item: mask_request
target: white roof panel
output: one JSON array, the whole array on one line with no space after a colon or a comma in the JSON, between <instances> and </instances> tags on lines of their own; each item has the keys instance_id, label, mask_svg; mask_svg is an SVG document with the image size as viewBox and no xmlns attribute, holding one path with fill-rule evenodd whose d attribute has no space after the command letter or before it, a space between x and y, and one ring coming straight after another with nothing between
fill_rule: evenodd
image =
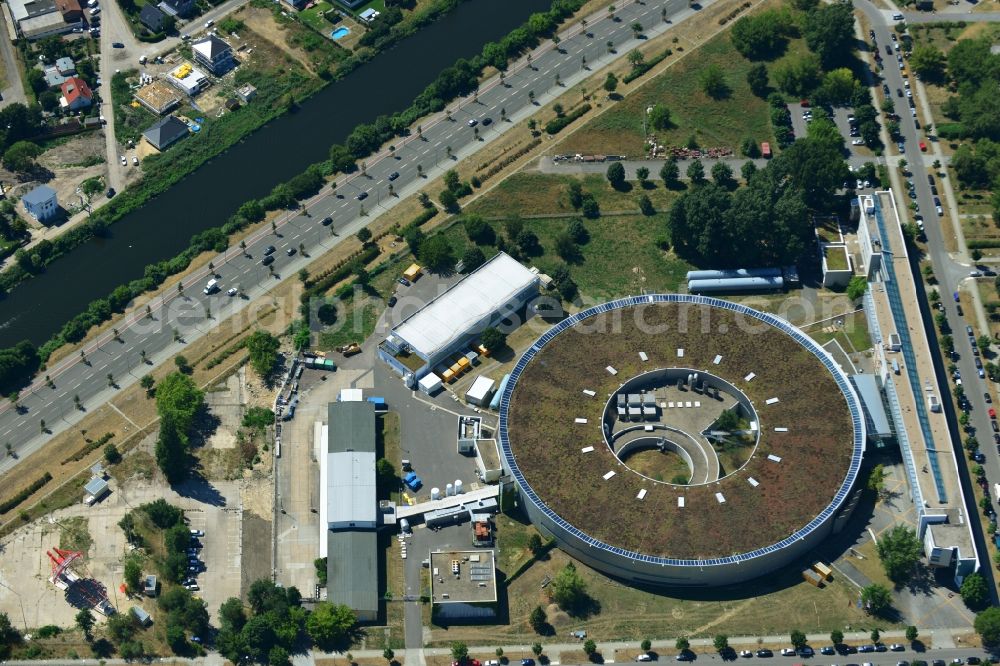
<instances>
[{"instance_id":1,"label":"white roof panel","mask_svg":"<svg viewBox=\"0 0 1000 666\"><path fill-rule=\"evenodd\" d=\"M466 394L467 399L479 400L483 400L490 391L492 390L495 383L494 380L484 376L479 376L475 381Z\"/></svg>"},{"instance_id":2,"label":"white roof panel","mask_svg":"<svg viewBox=\"0 0 1000 666\"><path fill-rule=\"evenodd\" d=\"M359 527L374 525L377 519L377 508L375 478L375 452L346 451L341 453L328 453L327 521L330 528L347 527L352 523Z\"/></svg>"},{"instance_id":3,"label":"white roof panel","mask_svg":"<svg viewBox=\"0 0 1000 666\"><path fill-rule=\"evenodd\" d=\"M518 293L533 284L537 284L537 276L510 256L501 252L465 278L412 315L394 330L394 334L409 344L417 354L429 358L479 326L484 326L495 312L504 306Z\"/></svg>"}]
</instances>

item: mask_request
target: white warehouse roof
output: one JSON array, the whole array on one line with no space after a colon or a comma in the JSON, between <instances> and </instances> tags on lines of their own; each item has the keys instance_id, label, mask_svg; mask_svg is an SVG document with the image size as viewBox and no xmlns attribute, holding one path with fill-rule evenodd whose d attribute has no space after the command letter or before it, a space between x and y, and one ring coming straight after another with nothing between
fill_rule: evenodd
<instances>
[{"instance_id":1,"label":"white warehouse roof","mask_svg":"<svg viewBox=\"0 0 1000 666\"><path fill-rule=\"evenodd\" d=\"M329 529L362 528L372 528L376 526L377 510L375 479L375 452L347 451L328 454L327 520Z\"/></svg>"},{"instance_id":2,"label":"white warehouse roof","mask_svg":"<svg viewBox=\"0 0 1000 666\"><path fill-rule=\"evenodd\" d=\"M472 273L412 315L394 330L395 335L410 345L414 352L423 357L428 358L453 344L468 333L486 325L495 313L506 305L520 292L538 282L538 276L505 253L501 252Z\"/></svg>"},{"instance_id":3,"label":"white warehouse roof","mask_svg":"<svg viewBox=\"0 0 1000 666\"><path fill-rule=\"evenodd\" d=\"M492 390L495 384L494 380L484 376L479 376L475 381L466 394L466 399L471 402L478 404L482 403Z\"/></svg>"}]
</instances>

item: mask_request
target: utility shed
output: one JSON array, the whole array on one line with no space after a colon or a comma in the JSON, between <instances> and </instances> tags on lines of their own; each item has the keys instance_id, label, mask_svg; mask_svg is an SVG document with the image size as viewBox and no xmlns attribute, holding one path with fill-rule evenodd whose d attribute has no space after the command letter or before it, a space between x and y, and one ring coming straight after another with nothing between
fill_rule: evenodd
<instances>
[{"instance_id":1,"label":"utility shed","mask_svg":"<svg viewBox=\"0 0 1000 666\"><path fill-rule=\"evenodd\" d=\"M466 400L469 404L483 406L488 404L492 394L495 381L485 376L479 376L475 381L466 394Z\"/></svg>"},{"instance_id":2,"label":"utility shed","mask_svg":"<svg viewBox=\"0 0 1000 666\"><path fill-rule=\"evenodd\" d=\"M378 617L378 604L377 533L373 531L329 531L327 535L327 552L328 602L346 605L352 609L360 622L375 622Z\"/></svg>"}]
</instances>

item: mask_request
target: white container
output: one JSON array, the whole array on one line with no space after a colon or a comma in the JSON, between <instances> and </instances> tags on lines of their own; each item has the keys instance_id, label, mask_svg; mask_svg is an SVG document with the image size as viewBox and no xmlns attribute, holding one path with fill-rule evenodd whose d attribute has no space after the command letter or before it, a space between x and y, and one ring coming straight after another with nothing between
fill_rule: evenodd
<instances>
[{"instance_id":1,"label":"white container","mask_svg":"<svg viewBox=\"0 0 1000 666\"><path fill-rule=\"evenodd\" d=\"M456 480L454 483L454 490L456 495L458 495L462 494L463 490L463 484L461 480Z\"/></svg>"},{"instance_id":2,"label":"white container","mask_svg":"<svg viewBox=\"0 0 1000 666\"><path fill-rule=\"evenodd\" d=\"M441 499L441 493L439 488L435 487L431 489L431 499L433 500L437 500Z\"/></svg>"},{"instance_id":3,"label":"white container","mask_svg":"<svg viewBox=\"0 0 1000 666\"><path fill-rule=\"evenodd\" d=\"M454 493L454 488L453 484L449 483L447 484L446 485L446 496L452 496L456 493Z\"/></svg>"}]
</instances>

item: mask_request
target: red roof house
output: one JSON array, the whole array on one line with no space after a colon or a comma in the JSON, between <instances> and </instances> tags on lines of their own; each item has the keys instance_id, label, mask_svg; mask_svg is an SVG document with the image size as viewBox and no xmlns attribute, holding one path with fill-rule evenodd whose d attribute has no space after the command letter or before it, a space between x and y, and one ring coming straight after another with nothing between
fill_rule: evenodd
<instances>
[{"instance_id":1,"label":"red roof house","mask_svg":"<svg viewBox=\"0 0 1000 666\"><path fill-rule=\"evenodd\" d=\"M62 95L61 103L63 107L71 110L75 110L90 107L93 99L93 94L86 82L78 77L70 77L65 80L61 87Z\"/></svg>"}]
</instances>

